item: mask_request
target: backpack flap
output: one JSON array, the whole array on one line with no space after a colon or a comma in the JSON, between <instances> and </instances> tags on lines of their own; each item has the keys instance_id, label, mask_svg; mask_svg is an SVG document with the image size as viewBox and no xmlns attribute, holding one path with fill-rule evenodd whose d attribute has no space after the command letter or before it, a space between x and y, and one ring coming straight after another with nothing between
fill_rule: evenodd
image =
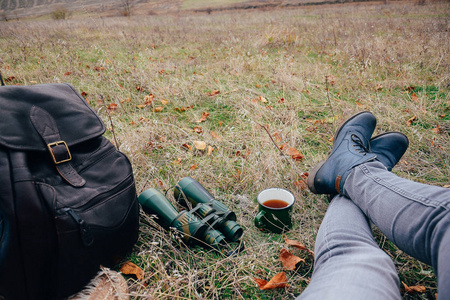
<instances>
[{"instance_id":1,"label":"backpack flap","mask_svg":"<svg viewBox=\"0 0 450 300\"><path fill-rule=\"evenodd\" d=\"M0 144L13 150L47 151L52 158L59 173L67 182L76 187L84 186L85 181L74 169L70 163L71 158L70 147L101 135L106 131L103 123L77 91L70 84L45 84L30 86L5 86L0 91L0 109L3 113L0 123Z\"/></svg>"}]
</instances>

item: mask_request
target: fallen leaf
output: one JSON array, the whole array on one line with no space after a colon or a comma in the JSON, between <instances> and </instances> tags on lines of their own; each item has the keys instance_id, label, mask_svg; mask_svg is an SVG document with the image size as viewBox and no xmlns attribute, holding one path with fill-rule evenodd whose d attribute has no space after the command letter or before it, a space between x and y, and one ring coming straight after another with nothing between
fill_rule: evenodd
<instances>
[{"instance_id":1,"label":"fallen leaf","mask_svg":"<svg viewBox=\"0 0 450 300\"><path fill-rule=\"evenodd\" d=\"M183 112L194 107L192 104L191 106L178 108L179 107L174 108L174 110L181 112Z\"/></svg>"},{"instance_id":2,"label":"fallen leaf","mask_svg":"<svg viewBox=\"0 0 450 300\"><path fill-rule=\"evenodd\" d=\"M100 71L104 70L104 67L95 66L94 69L96 71Z\"/></svg>"},{"instance_id":3,"label":"fallen leaf","mask_svg":"<svg viewBox=\"0 0 450 300\"><path fill-rule=\"evenodd\" d=\"M154 95L152 94L148 94L150 95L145 96L144 101L145 105L151 105L153 101L154 97Z\"/></svg>"},{"instance_id":4,"label":"fallen leaf","mask_svg":"<svg viewBox=\"0 0 450 300\"><path fill-rule=\"evenodd\" d=\"M209 96L214 96L220 94L220 91L218 90L214 90L208 93Z\"/></svg>"},{"instance_id":5,"label":"fallen leaf","mask_svg":"<svg viewBox=\"0 0 450 300\"><path fill-rule=\"evenodd\" d=\"M414 115L414 116L409 119L408 118L407 125L407 126L411 126L414 121L417 120L417 115Z\"/></svg>"},{"instance_id":6,"label":"fallen leaf","mask_svg":"<svg viewBox=\"0 0 450 300\"><path fill-rule=\"evenodd\" d=\"M257 278L253 278L258 285L261 290L265 290L279 288L283 288L288 287L287 280L287 278L285 272L280 272L270 279L269 283L265 280Z\"/></svg>"},{"instance_id":7,"label":"fallen leaf","mask_svg":"<svg viewBox=\"0 0 450 300\"><path fill-rule=\"evenodd\" d=\"M109 110L115 110L116 109L118 105L116 103L112 103L106 108Z\"/></svg>"},{"instance_id":8,"label":"fallen leaf","mask_svg":"<svg viewBox=\"0 0 450 300\"><path fill-rule=\"evenodd\" d=\"M301 190L306 190L307 188L307 184L305 180L304 179L300 179L296 181L294 181L294 185Z\"/></svg>"},{"instance_id":9,"label":"fallen leaf","mask_svg":"<svg viewBox=\"0 0 450 300\"><path fill-rule=\"evenodd\" d=\"M118 86L122 91L124 88L121 84L117 83Z\"/></svg>"},{"instance_id":10,"label":"fallen leaf","mask_svg":"<svg viewBox=\"0 0 450 300\"><path fill-rule=\"evenodd\" d=\"M159 112L163 111L164 107L160 106L158 106L154 108L153 111L154 112Z\"/></svg>"},{"instance_id":11,"label":"fallen leaf","mask_svg":"<svg viewBox=\"0 0 450 300\"><path fill-rule=\"evenodd\" d=\"M303 244L295 240L288 239L285 235L284 238L286 244L294 247L301 250L305 250L307 251L314 256L314 252L310 250Z\"/></svg>"},{"instance_id":12,"label":"fallen leaf","mask_svg":"<svg viewBox=\"0 0 450 300\"><path fill-rule=\"evenodd\" d=\"M185 144L181 145L189 150L192 150L192 147L188 144L184 143Z\"/></svg>"},{"instance_id":13,"label":"fallen leaf","mask_svg":"<svg viewBox=\"0 0 450 300\"><path fill-rule=\"evenodd\" d=\"M195 149L201 150L205 150L206 148L206 142L202 141L193 141L194 145L197 148Z\"/></svg>"},{"instance_id":14,"label":"fallen leaf","mask_svg":"<svg viewBox=\"0 0 450 300\"><path fill-rule=\"evenodd\" d=\"M376 84L375 86L375 90L380 91L383 89L383 86L379 84Z\"/></svg>"},{"instance_id":15,"label":"fallen leaf","mask_svg":"<svg viewBox=\"0 0 450 300\"><path fill-rule=\"evenodd\" d=\"M163 187L163 182L161 180L154 178L154 181L158 186Z\"/></svg>"},{"instance_id":16,"label":"fallen leaf","mask_svg":"<svg viewBox=\"0 0 450 300\"><path fill-rule=\"evenodd\" d=\"M281 149L282 151L285 147L286 149L287 143L285 143L279 146L280 151Z\"/></svg>"},{"instance_id":17,"label":"fallen leaf","mask_svg":"<svg viewBox=\"0 0 450 300\"><path fill-rule=\"evenodd\" d=\"M205 112L204 111L200 119L195 122L200 123L206 121L206 120L209 115L209 113Z\"/></svg>"},{"instance_id":18,"label":"fallen leaf","mask_svg":"<svg viewBox=\"0 0 450 300\"><path fill-rule=\"evenodd\" d=\"M128 261L124 263L123 263L120 268L120 272L127 275L135 275L137 279L142 280L144 277L144 271L139 267L133 263L129 261Z\"/></svg>"},{"instance_id":19,"label":"fallen leaf","mask_svg":"<svg viewBox=\"0 0 450 300\"><path fill-rule=\"evenodd\" d=\"M273 135L274 140L279 143L282 141L282 138L278 132L275 132Z\"/></svg>"},{"instance_id":20,"label":"fallen leaf","mask_svg":"<svg viewBox=\"0 0 450 300\"><path fill-rule=\"evenodd\" d=\"M10 82L14 80L15 79L17 78L14 76L9 76L9 77L4 79L4 82Z\"/></svg>"},{"instance_id":21,"label":"fallen leaf","mask_svg":"<svg viewBox=\"0 0 450 300\"><path fill-rule=\"evenodd\" d=\"M305 262L305 260L289 252L287 249L283 248L280 252L279 257L283 265L283 268L287 270L295 270L297 263L301 262Z\"/></svg>"},{"instance_id":22,"label":"fallen leaf","mask_svg":"<svg viewBox=\"0 0 450 300\"><path fill-rule=\"evenodd\" d=\"M207 149L207 155L211 155L212 151L213 153L214 148L210 146L208 146Z\"/></svg>"},{"instance_id":23,"label":"fallen leaf","mask_svg":"<svg viewBox=\"0 0 450 300\"><path fill-rule=\"evenodd\" d=\"M285 99L284 98L280 98L278 101L278 103L284 103L285 101Z\"/></svg>"},{"instance_id":24,"label":"fallen leaf","mask_svg":"<svg viewBox=\"0 0 450 300\"><path fill-rule=\"evenodd\" d=\"M410 86L405 89L408 91L414 91L415 89L415 87L414 86Z\"/></svg>"},{"instance_id":25,"label":"fallen leaf","mask_svg":"<svg viewBox=\"0 0 450 300\"><path fill-rule=\"evenodd\" d=\"M424 286L408 286L402 281L403 286L405 291L405 293L424 293L426 291L426 287Z\"/></svg>"},{"instance_id":26,"label":"fallen leaf","mask_svg":"<svg viewBox=\"0 0 450 300\"><path fill-rule=\"evenodd\" d=\"M70 71L66 72L65 71L64 75L67 76L72 74L72 72Z\"/></svg>"},{"instance_id":27,"label":"fallen leaf","mask_svg":"<svg viewBox=\"0 0 450 300\"><path fill-rule=\"evenodd\" d=\"M418 97L415 93L414 91L411 96L411 100L416 101L418 100Z\"/></svg>"},{"instance_id":28,"label":"fallen leaf","mask_svg":"<svg viewBox=\"0 0 450 300\"><path fill-rule=\"evenodd\" d=\"M84 90L83 92L82 90L81 95L82 96L85 98L88 96L88 92L87 94Z\"/></svg>"},{"instance_id":29,"label":"fallen leaf","mask_svg":"<svg viewBox=\"0 0 450 300\"><path fill-rule=\"evenodd\" d=\"M193 128L194 132L199 133L199 134L203 132L202 127L198 126L197 126Z\"/></svg>"},{"instance_id":30,"label":"fallen leaf","mask_svg":"<svg viewBox=\"0 0 450 300\"><path fill-rule=\"evenodd\" d=\"M294 148L289 148L286 153L291 156L294 160L302 160L304 156L303 155L303 154Z\"/></svg>"},{"instance_id":31,"label":"fallen leaf","mask_svg":"<svg viewBox=\"0 0 450 300\"><path fill-rule=\"evenodd\" d=\"M145 103L144 105L136 105L137 108L142 109L146 107Z\"/></svg>"},{"instance_id":32,"label":"fallen leaf","mask_svg":"<svg viewBox=\"0 0 450 300\"><path fill-rule=\"evenodd\" d=\"M193 164L190 168L190 170L194 170L197 169L197 168L199 164Z\"/></svg>"},{"instance_id":33,"label":"fallen leaf","mask_svg":"<svg viewBox=\"0 0 450 300\"><path fill-rule=\"evenodd\" d=\"M170 100L164 99L162 99L161 102L163 105L167 105L169 101Z\"/></svg>"}]
</instances>

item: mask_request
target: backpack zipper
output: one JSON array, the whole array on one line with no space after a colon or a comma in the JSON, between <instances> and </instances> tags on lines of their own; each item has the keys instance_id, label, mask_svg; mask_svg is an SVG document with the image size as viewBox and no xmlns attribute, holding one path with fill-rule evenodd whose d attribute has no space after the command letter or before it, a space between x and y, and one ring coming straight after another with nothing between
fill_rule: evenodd
<instances>
[{"instance_id":1,"label":"backpack zipper","mask_svg":"<svg viewBox=\"0 0 450 300\"><path fill-rule=\"evenodd\" d=\"M89 226L88 225L85 220L84 220L75 213L72 208L65 208L61 210L66 213L72 217L78 225L80 233L81 238L85 246L88 247L93 244L94 240L94 237Z\"/></svg>"}]
</instances>

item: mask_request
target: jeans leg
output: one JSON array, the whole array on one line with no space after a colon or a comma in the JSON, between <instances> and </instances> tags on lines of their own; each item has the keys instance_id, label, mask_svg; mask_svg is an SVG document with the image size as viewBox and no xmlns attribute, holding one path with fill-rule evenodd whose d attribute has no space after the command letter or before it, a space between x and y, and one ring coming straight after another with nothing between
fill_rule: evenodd
<instances>
[{"instance_id":1,"label":"jeans leg","mask_svg":"<svg viewBox=\"0 0 450 300\"><path fill-rule=\"evenodd\" d=\"M388 255L380 249L373 237L369 223L365 215L353 202L342 196L336 196L331 203L320 226L315 246L315 268L310 283L303 293L297 298L302 300L309 299L314 300L321 299L365 299L369 300L390 299L401 299L399 285L399 279L394 264Z\"/></svg>"},{"instance_id":2,"label":"jeans leg","mask_svg":"<svg viewBox=\"0 0 450 300\"><path fill-rule=\"evenodd\" d=\"M438 295L450 295L450 189L418 183L399 177L392 173L387 171L381 163L375 161L356 166L348 177L344 186L346 192L352 200L389 239L405 252L419 260L432 266L438 278Z\"/></svg>"}]
</instances>

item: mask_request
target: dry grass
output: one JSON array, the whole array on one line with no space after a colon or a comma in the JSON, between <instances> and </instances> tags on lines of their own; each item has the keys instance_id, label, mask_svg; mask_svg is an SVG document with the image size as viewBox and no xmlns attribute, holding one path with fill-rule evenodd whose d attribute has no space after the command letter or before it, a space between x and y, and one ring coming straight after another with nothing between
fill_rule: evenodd
<instances>
[{"instance_id":1,"label":"dry grass","mask_svg":"<svg viewBox=\"0 0 450 300\"><path fill-rule=\"evenodd\" d=\"M0 69L4 77L15 76L11 83L25 84L68 82L86 93L87 100L111 128L110 113L120 148L132 160L139 193L152 186L166 191L185 175L194 177L238 215L238 221L244 228L245 251L236 256L228 257L215 251L201 248L189 249L158 227L150 217L143 215L140 240L130 258L145 270L145 281L128 280L133 296L154 299L209 299L232 298L255 299L290 299L300 294L312 272L312 261L305 252L295 252L308 260L295 271L287 271L289 287L283 290L259 291L252 277L268 279L283 269L277 255L284 246L283 236L259 232L252 224L256 210L255 195L264 188L276 186L292 190L297 200L293 214L295 226L286 236L300 241L312 249L317 231L327 207L322 196L315 196L297 185L300 175L326 156L331 147L329 139L340 122L357 111L370 110L379 118L376 133L394 130L405 132L411 141L410 148L394 172L409 179L442 186L448 184L450 159L449 55L449 3L437 3L421 6L410 3L356 4L227 13L173 15L144 17L134 20L126 18L98 18L92 14L66 21L2 22L0 29ZM436 282L430 268L403 254L377 233L380 243L396 262L402 280L409 285L424 284L429 290L424 295L404 296L419 299L434 298ZM260 124L265 124L276 142L300 150L305 156L300 162L280 154ZM193 140L203 140L215 150L209 155L204 151L186 149L183 144L193 145ZM155 97L153 103L145 108L137 108L151 92ZM206 122L196 123L204 111L210 114ZM203 128L201 133L193 132L195 125ZM213 96L207 94L218 89L220 94ZM113 110L106 110L113 103L119 105ZM260 95L269 102L255 101ZM162 111L154 113L156 107L163 107ZM114 141L112 131L106 135ZM188 108L182 113L175 109ZM409 127L407 121L415 116Z\"/></svg>"}]
</instances>

